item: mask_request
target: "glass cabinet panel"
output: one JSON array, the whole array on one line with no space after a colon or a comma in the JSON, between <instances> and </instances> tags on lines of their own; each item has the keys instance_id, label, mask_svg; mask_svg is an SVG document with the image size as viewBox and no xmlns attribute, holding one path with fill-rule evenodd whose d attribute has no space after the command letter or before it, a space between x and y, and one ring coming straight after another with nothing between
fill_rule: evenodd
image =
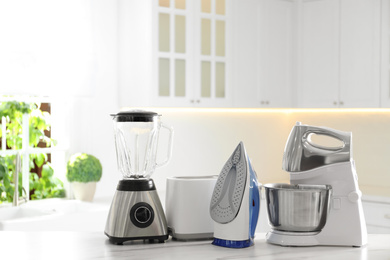
<instances>
[{"instance_id":1,"label":"glass cabinet panel","mask_svg":"<svg viewBox=\"0 0 390 260\"><path fill-rule=\"evenodd\" d=\"M211 97L211 63L207 61L202 61L201 64L201 97Z\"/></svg>"},{"instance_id":2,"label":"glass cabinet panel","mask_svg":"<svg viewBox=\"0 0 390 260\"><path fill-rule=\"evenodd\" d=\"M186 93L186 83L185 85L186 77L186 64L185 60L180 59L176 59L175 62L175 96L180 97L184 97Z\"/></svg>"},{"instance_id":3,"label":"glass cabinet panel","mask_svg":"<svg viewBox=\"0 0 390 260\"><path fill-rule=\"evenodd\" d=\"M202 0L201 3L201 12L206 13L211 13L211 0Z\"/></svg>"},{"instance_id":4,"label":"glass cabinet panel","mask_svg":"<svg viewBox=\"0 0 390 260\"><path fill-rule=\"evenodd\" d=\"M216 0L216 14L221 15L225 15L225 0Z\"/></svg>"},{"instance_id":5,"label":"glass cabinet panel","mask_svg":"<svg viewBox=\"0 0 390 260\"><path fill-rule=\"evenodd\" d=\"M216 44L215 49L217 57L218 56L225 56L225 21L217 20L216 23L216 36L215 34L216 40Z\"/></svg>"},{"instance_id":6,"label":"glass cabinet panel","mask_svg":"<svg viewBox=\"0 0 390 260\"><path fill-rule=\"evenodd\" d=\"M182 15L176 15L175 18L175 52L178 53L185 53L186 51L185 47L186 45L186 28L186 17Z\"/></svg>"},{"instance_id":7,"label":"glass cabinet panel","mask_svg":"<svg viewBox=\"0 0 390 260\"><path fill-rule=\"evenodd\" d=\"M186 0L175 0L175 8L180 9L186 9Z\"/></svg>"},{"instance_id":8,"label":"glass cabinet panel","mask_svg":"<svg viewBox=\"0 0 390 260\"><path fill-rule=\"evenodd\" d=\"M159 0L159 6L164 7L169 7L170 5L170 0Z\"/></svg>"},{"instance_id":9,"label":"glass cabinet panel","mask_svg":"<svg viewBox=\"0 0 390 260\"><path fill-rule=\"evenodd\" d=\"M216 73L215 77L216 83L216 92L215 94L217 98L221 98L225 97L225 63L221 62L216 62Z\"/></svg>"},{"instance_id":10,"label":"glass cabinet panel","mask_svg":"<svg viewBox=\"0 0 390 260\"><path fill-rule=\"evenodd\" d=\"M166 58L159 58L159 91L158 95L161 96L169 96L170 94L170 60Z\"/></svg>"},{"instance_id":11,"label":"glass cabinet panel","mask_svg":"<svg viewBox=\"0 0 390 260\"><path fill-rule=\"evenodd\" d=\"M201 22L201 54L204 55L211 55L211 20L209 19L202 19Z\"/></svg>"},{"instance_id":12,"label":"glass cabinet panel","mask_svg":"<svg viewBox=\"0 0 390 260\"><path fill-rule=\"evenodd\" d=\"M165 13L159 13L159 51L164 52L169 52L170 50L170 15Z\"/></svg>"}]
</instances>

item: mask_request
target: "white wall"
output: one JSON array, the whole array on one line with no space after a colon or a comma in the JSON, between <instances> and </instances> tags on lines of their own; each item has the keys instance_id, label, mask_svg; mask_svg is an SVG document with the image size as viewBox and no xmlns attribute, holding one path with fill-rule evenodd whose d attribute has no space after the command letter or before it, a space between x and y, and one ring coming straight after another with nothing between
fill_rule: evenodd
<instances>
[{"instance_id":1,"label":"white wall","mask_svg":"<svg viewBox=\"0 0 390 260\"><path fill-rule=\"evenodd\" d=\"M59 141L58 150L53 157L59 158L63 161L68 159L71 154L78 152L84 152L92 154L101 160L103 167L103 177L97 188L97 195L112 195L120 175L115 174L116 164L112 126L110 114L118 111L118 1L112 0L70 0L52 1L46 0L24 1L0 1L0 70L4 77L0 77L0 94L20 95L49 96L48 102L52 102L53 125L52 130L53 138ZM60 170L55 169L57 174L61 179L65 179L65 164L60 165Z\"/></svg>"},{"instance_id":2,"label":"white wall","mask_svg":"<svg viewBox=\"0 0 390 260\"><path fill-rule=\"evenodd\" d=\"M69 127L70 134L69 151L67 158L72 154L78 152L90 153L100 159L103 167L103 175L101 180L97 185L96 196L100 196L113 195L118 180L121 176L116 173L116 159L112 126L112 122L110 114L115 113L119 110L117 89L118 83L118 63L117 6L117 1L95 0L92 3L92 13L94 44L96 63L96 82L91 96L74 98L69 103L71 109Z\"/></svg>"},{"instance_id":3,"label":"white wall","mask_svg":"<svg viewBox=\"0 0 390 260\"><path fill-rule=\"evenodd\" d=\"M175 129L172 160L166 166L157 169L152 177L160 191L165 191L166 177L175 176L191 176L218 175L224 164L240 141L243 141L261 183L289 182L289 176L282 168L282 161L285 144L289 134L296 121L315 126L325 126L343 131L352 132L353 150L353 156L356 164L360 187L364 195L390 196L390 165L388 161L390 157L390 110L302 109L184 109L150 108L156 112L162 114L162 121Z\"/></svg>"}]
</instances>

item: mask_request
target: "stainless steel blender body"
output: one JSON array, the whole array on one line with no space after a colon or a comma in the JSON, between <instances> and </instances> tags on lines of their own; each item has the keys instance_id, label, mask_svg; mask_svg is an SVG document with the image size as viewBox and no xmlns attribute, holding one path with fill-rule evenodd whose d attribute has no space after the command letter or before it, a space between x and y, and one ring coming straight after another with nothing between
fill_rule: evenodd
<instances>
[{"instance_id":1,"label":"stainless steel blender body","mask_svg":"<svg viewBox=\"0 0 390 260\"><path fill-rule=\"evenodd\" d=\"M111 205L107 219L104 233L108 236L110 241L115 244L122 244L127 241L132 240L157 240L161 243L168 239L168 230L165 215L153 181L154 180L142 178L143 179L124 179L119 182Z\"/></svg>"}]
</instances>

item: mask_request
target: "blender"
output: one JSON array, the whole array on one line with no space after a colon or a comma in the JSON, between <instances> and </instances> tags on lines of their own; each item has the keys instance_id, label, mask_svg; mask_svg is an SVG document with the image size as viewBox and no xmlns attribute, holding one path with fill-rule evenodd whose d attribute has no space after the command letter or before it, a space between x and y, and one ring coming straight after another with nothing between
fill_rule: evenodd
<instances>
[{"instance_id":1,"label":"blender","mask_svg":"<svg viewBox=\"0 0 390 260\"><path fill-rule=\"evenodd\" d=\"M152 242L157 239L161 243L168 239L168 232L166 218L153 180L151 176L154 172L155 168L167 164L171 157L172 145L173 129L162 124L159 113L138 110L124 111L113 115L116 151L118 168L124 178L119 181L109 212L104 233L109 237L110 242L117 244L122 244L126 241L133 240L148 240ZM169 134L166 157L164 161L157 163L160 129L166 129Z\"/></svg>"}]
</instances>

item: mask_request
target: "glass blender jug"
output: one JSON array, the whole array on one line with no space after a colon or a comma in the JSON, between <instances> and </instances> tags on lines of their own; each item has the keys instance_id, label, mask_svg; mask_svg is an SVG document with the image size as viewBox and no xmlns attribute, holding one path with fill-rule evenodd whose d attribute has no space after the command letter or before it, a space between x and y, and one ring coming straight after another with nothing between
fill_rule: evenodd
<instances>
[{"instance_id":1,"label":"glass blender jug","mask_svg":"<svg viewBox=\"0 0 390 260\"><path fill-rule=\"evenodd\" d=\"M156 168L167 164L171 157L173 129L162 124L160 118L161 116L154 112L143 111L139 110L134 110L130 111L124 111L113 115L116 150L118 168L124 178L132 178L136 179L141 178L150 178ZM169 132L169 138L166 159L161 162L157 162L157 157L159 141L159 133L161 128L166 128Z\"/></svg>"}]
</instances>

